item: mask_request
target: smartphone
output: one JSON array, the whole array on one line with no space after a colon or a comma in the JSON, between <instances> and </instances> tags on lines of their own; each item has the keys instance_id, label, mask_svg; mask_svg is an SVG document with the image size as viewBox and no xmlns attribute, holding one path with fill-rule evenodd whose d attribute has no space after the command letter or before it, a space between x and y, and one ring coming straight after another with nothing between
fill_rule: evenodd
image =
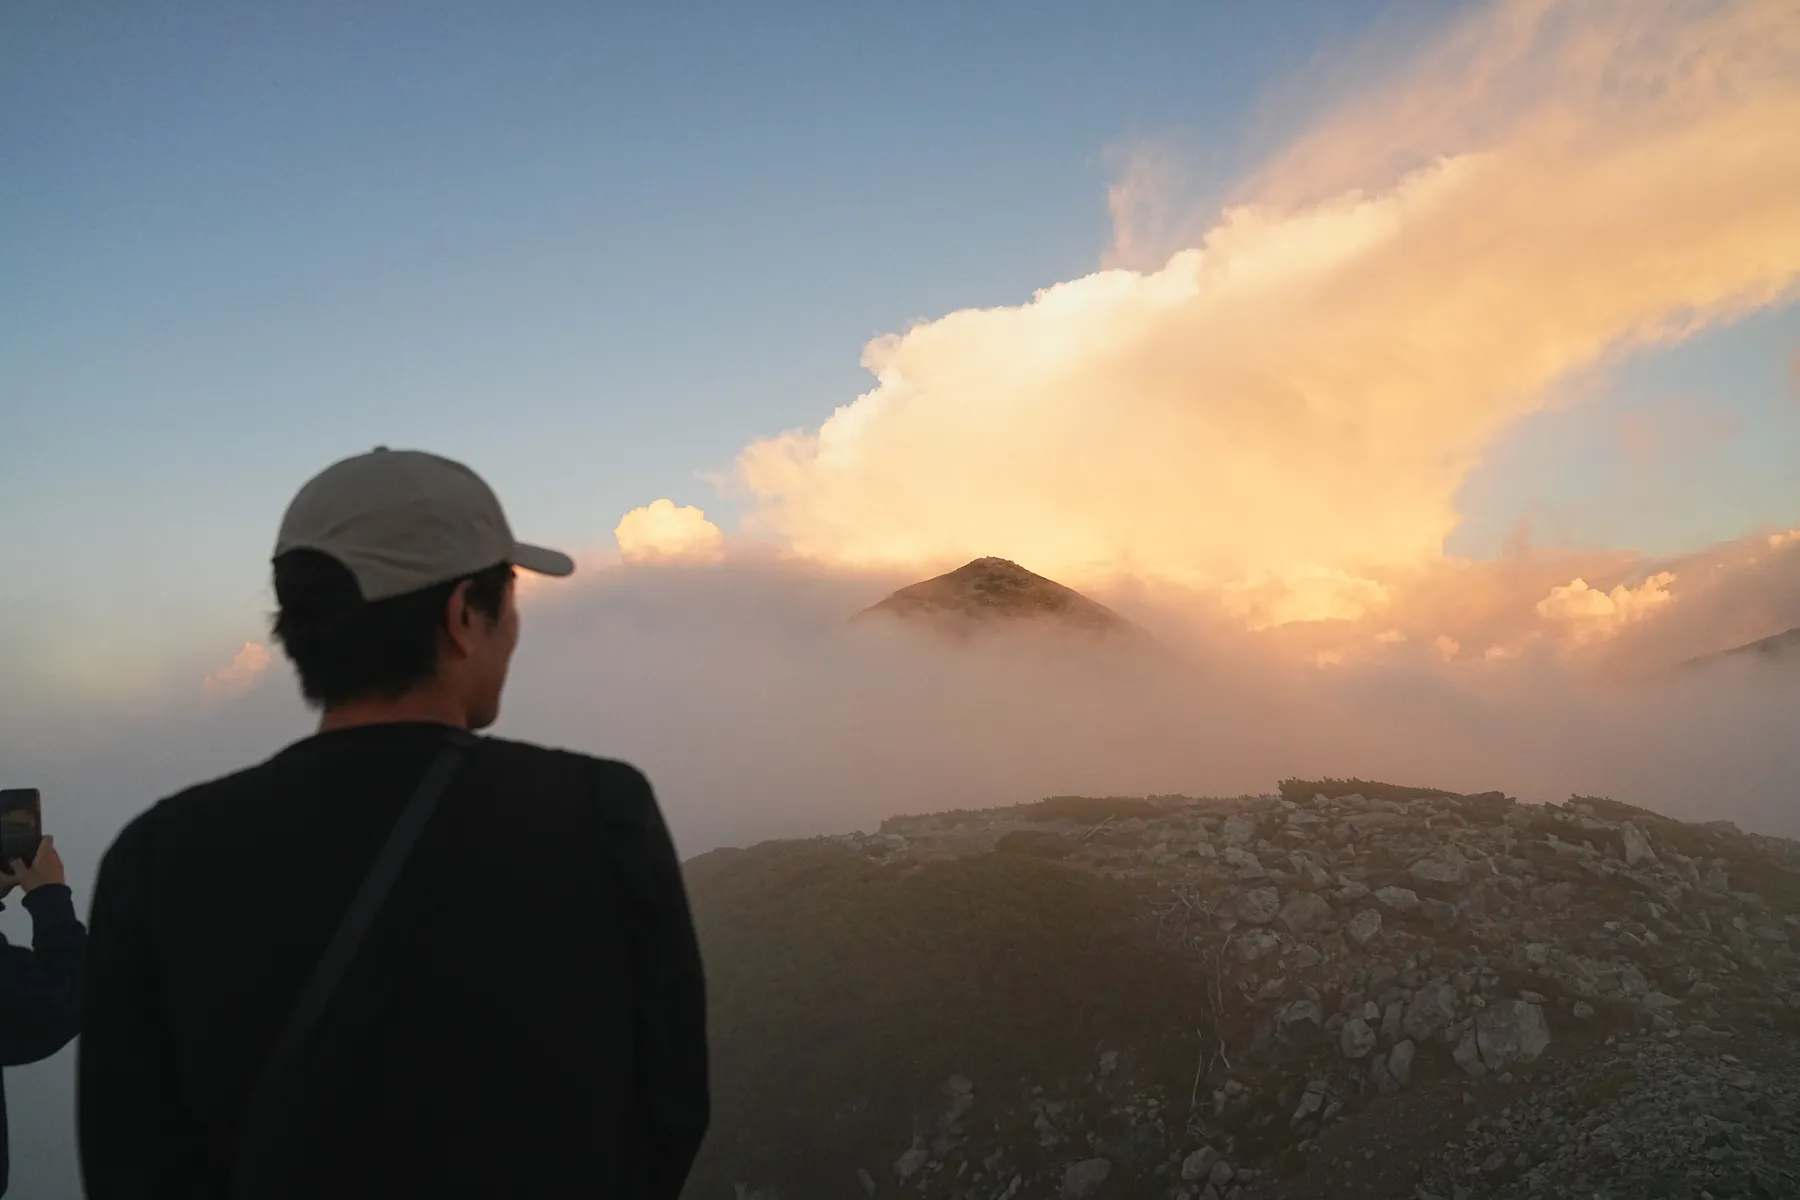
<instances>
[{"instance_id":1,"label":"smartphone","mask_svg":"<svg viewBox=\"0 0 1800 1200\"><path fill-rule=\"evenodd\" d=\"M34 861L42 836L40 791L34 788L0 789L0 871L17 859L29 864Z\"/></svg>"}]
</instances>

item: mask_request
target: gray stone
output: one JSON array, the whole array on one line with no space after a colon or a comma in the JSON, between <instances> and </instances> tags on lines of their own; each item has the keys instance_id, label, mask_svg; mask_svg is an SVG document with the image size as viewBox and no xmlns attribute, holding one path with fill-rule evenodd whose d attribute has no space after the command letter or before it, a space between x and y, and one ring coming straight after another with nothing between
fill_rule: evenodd
<instances>
[{"instance_id":1,"label":"gray stone","mask_svg":"<svg viewBox=\"0 0 1800 1200\"><path fill-rule=\"evenodd\" d=\"M1383 1095L1391 1095L1398 1091L1398 1086L1392 1079L1386 1066L1387 1052L1377 1052L1370 1057L1365 1076L1367 1085L1378 1087Z\"/></svg>"},{"instance_id":2,"label":"gray stone","mask_svg":"<svg viewBox=\"0 0 1800 1200\"><path fill-rule=\"evenodd\" d=\"M1632 821L1626 821L1620 827L1619 831L1623 842L1627 865L1634 867L1647 863L1656 863L1658 859L1647 833Z\"/></svg>"},{"instance_id":3,"label":"gray stone","mask_svg":"<svg viewBox=\"0 0 1800 1200\"><path fill-rule=\"evenodd\" d=\"M1574 1003L1571 1011L1574 1018L1585 1020L1595 1016L1595 1007L1585 1001L1578 1001Z\"/></svg>"},{"instance_id":4,"label":"gray stone","mask_svg":"<svg viewBox=\"0 0 1800 1200\"><path fill-rule=\"evenodd\" d=\"M1452 847L1439 856L1420 859L1411 865L1408 873L1416 880L1427 885L1462 886L1469 881L1469 865Z\"/></svg>"},{"instance_id":5,"label":"gray stone","mask_svg":"<svg viewBox=\"0 0 1800 1200\"><path fill-rule=\"evenodd\" d=\"M1458 1042L1453 1052L1453 1058L1457 1065L1470 1075L1479 1078L1486 1074L1487 1068L1481 1057L1475 1034L1471 1032L1465 1034Z\"/></svg>"},{"instance_id":6,"label":"gray stone","mask_svg":"<svg viewBox=\"0 0 1800 1200\"><path fill-rule=\"evenodd\" d=\"M876 1182L866 1169L858 1168L857 1175L859 1184L866 1195L873 1196L876 1190Z\"/></svg>"},{"instance_id":7,"label":"gray stone","mask_svg":"<svg viewBox=\"0 0 1800 1200\"><path fill-rule=\"evenodd\" d=\"M1405 1011L1402 1021L1402 1028L1409 1037L1421 1041L1430 1039L1455 1020L1456 991L1449 982L1428 983L1417 990Z\"/></svg>"},{"instance_id":8,"label":"gray stone","mask_svg":"<svg viewBox=\"0 0 1800 1200\"><path fill-rule=\"evenodd\" d=\"M1237 870L1241 877L1252 878L1267 877L1267 871L1256 856L1239 846L1228 846L1219 857L1223 862Z\"/></svg>"},{"instance_id":9,"label":"gray stone","mask_svg":"<svg viewBox=\"0 0 1800 1200\"><path fill-rule=\"evenodd\" d=\"M1376 900L1385 907L1396 912L1407 912L1416 910L1419 906L1419 899L1416 893L1410 889L1388 886L1376 890L1374 894Z\"/></svg>"},{"instance_id":10,"label":"gray stone","mask_svg":"<svg viewBox=\"0 0 1800 1200\"><path fill-rule=\"evenodd\" d=\"M1443 901L1427 897L1420 901L1420 913L1429 920L1434 927L1442 931L1447 931L1456 925L1460 912L1456 905Z\"/></svg>"},{"instance_id":11,"label":"gray stone","mask_svg":"<svg viewBox=\"0 0 1800 1200\"><path fill-rule=\"evenodd\" d=\"M1404 1006L1399 1000L1388 1004L1383 1012L1380 1025L1380 1039L1382 1044L1391 1045L1400 1039L1402 1029Z\"/></svg>"},{"instance_id":12,"label":"gray stone","mask_svg":"<svg viewBox=\"0 0 1800 1200\"><path fill-rule=\"evenodd\" d=\"M1183 1181L1196 1182L1207 1178L1212 1168L1218 1160L1218 1152L1209 1146L1203 1146L1187 1156L1183 1161L1180 1173Z\"/></svg>"},{"instance_id":13,"label":"gray stone","mask_svg":"<svg viewBox=\"0 0 1800 1200\"><path fill-rule=\"evenodd\" d=\"M1475 1020L1476 1039L1482 1060L1492 1069L1499 1070L1514 1063L1534 1061L1549 1046L1550 1034L1539 1005L1517 1000L1496 1004L1478 1013Z\"/></svg>"},{"instance_id":14,"label":"gray stone","mask_svg":"<svg viewBox=\"0 0 1800 1200\"><path fill-rule=\"evenodd\" d=\"M930 1154L920 1141L915 1140L912 1146L895 1161L893 1170L902 1183L908 1180L930 1161Z\"/></svg>"},{"instance_id":15,"label":"gray stone","mask_svg":"<svg viewBox=\"0 0 1800 1200\"><path fill-rule=\"evenodd\" d=\"M1317 1001L1308 998L1293 1001L1278 1011L1275 1017L1276 1029L1284 1036L1302 1036L1320 1031L1322 1024L1321 1007Z\"/></svg>"},{"instance_id":16,"label":"gray stone","mask_svg":"<svg viewBox=\"0 0 1800 1200\"><path fill-rule=\"evenodd\" d=\"M1475 884L1464 890L1456 902L1456 906L1465 918L1478 920L1488 915L1488 888L1480 884Z\"/></svg>"},{"instance_id":17,"label":"gray stone","mask_svg":"<svg viewBox=\"0 0 1800 1200\"><path fill-rule=\"evenodd\" d=\"M1249 889L1237 898L1236 909L1238 916L1246 922L1255 925L1265 925L1274 920L1280 910L1280 896L1277 889L1270 887Z\"/></svg>"},{"instance_id":18,"label":"gray stone","mask_svg":"<svg viewBox=\"0 0 1800 1200\"><path fill-rule=\"evenodd\" d=\"M1063 1200L1084 1200L1097 1195L1112 1173L1112 1163L1105 1158L1093 1158L1068 1164L1065 1168L1060 1194Z\"/></svg>"},{"instance_id":19,"label":"gray stone","mask_svg":"<svg viewBox=\"0 0 1800 1200\"><path fill-rule=\"evenodd\" d=\"M1235 951L1241 961L1247 963L1255 962L1278 950L1280 946L1279 940L1273 935L1265 931L1254 929L1246 933L1235 937L1232 944Z\"/></svg>"},{"instance_id":20,"label":"gray stone","mask_svg":"<svg viewBox=\"0 0 1800 1200\"><path fill-rule=\"evenodd\" d=\"M1358 837L1363 837L1382 829L1397 827L1405 822L1401 814L1381 812L1371 812L1357 815L1345 822L1353 834Z\"/></svg>"},{"instance_id":21,"label":"gray stone","mask_svg":"<svg viewBox=\"0 0 1800 1200\"><path fill-rule=\"evenodd\" d=\"M1352 1060L1359 1059L1369 1054L1375 1047L1377 1039L1375 1031L1361 1017L1354 1017L1345 1022L1340 1032L1340 1048L1344 1058Z\"/></svg>"},{"instance_id":22,"label":"gray stone","mask_svg":"<svg viewBox=\"0 0 1800 1200\"><path fill-rule=\"evenodd\" d=\"M1314 1080L1307 1085L1292 1116L1291 1123L1297 1124L1320 1111L1324 1104L1326 1085L1323 1080Z\"/></svg>"},{"instance_id":23,"label":"gray stone","mask_svg":"<svg viewBox=\"0 0 1800 1200\"><path fill-rule=\"evenodd\" d=\"M1331 905L1325 900L1312 892L1297 892L1290 897L1279 913L1279 922L1291 932L1297 934L1308 932L1332 916Z\"/></svg>"},{"instance_id":24,"label":"gray stone","mask_svg":"<svg viewBox=\"0 0 1800 1200\"><path fill-rule=\"evenodd\" d=\"M1230 1183L1234 1177L1234 1171L1228 1162L1222 1160L1214 1164L1209 1176L1209 1186L1216 1189L1223 1187Z\"/></svg>"},{"instance_id":25,"label":"gray stone","mask_svg":"<svg viewBox=\"0 0 1800 1200\"><path fill-rule=\"evenodd\" d=\"M1365 946L1379 934L1382 922L1381 915L1378 909L1366 909L1359 912L1350 920L1345 928L1345 932L1349 939L1359 946Z\"/></svg>"},{"instance_id":26,"label":"gray stone","mask_svg":"<svg viewBox=\"0 0 1800 1200\"><path fill-rule=\"evenodd\" d=\"M1255 837L1256 827L1254 822L1242 817L1234 816L1226 819L1222 827L1221 838L1230 846L1242 846L1250 842Z\"/></svg>"},{"instance_id":27,"label":"gray stone","mask_svg":"<svg viewBox=\"0 0 1800 1200\"><path fill-rule=\"evenodd\" d=\"M1410 1040L1404 1040L1395 1044L1388 1054L1386 1064L1388 1072L1400 1086L1404 1086L1410 1081L1410 1073L1415 1055L1415 1044Z\"/></svg>"},{"instance_id":28,"label":"gray stone","mask_svg":"<svg viewBox=\"0 0 1800 1200\"><path fill-rule=\"evenodd\" d=\"M945 1117L948 1122L955 1124L968 1112L975 1102L975 1098L972 1093L952 1093L946 1108Z\"/></svg>"}]
</instances>

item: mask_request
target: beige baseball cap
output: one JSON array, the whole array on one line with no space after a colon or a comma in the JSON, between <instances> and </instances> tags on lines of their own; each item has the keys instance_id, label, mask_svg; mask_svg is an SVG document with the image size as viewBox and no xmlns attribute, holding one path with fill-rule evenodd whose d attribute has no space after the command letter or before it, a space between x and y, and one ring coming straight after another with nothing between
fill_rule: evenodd
<instances>
[{"instance_id":1,"label":"beige baseball cap","mask_svg":"<svg viewBox=\"0 0 1800 1200\"><path fill-rule=\"evenodd\" d=\"M378 601L453 580L505 563L544 575L569 576L575 567L567 554L515 541L496 494L466 465L428 452L377 447L371 452L341 460L319 473L299 490L283 516L274 555L305 548L329 555L351 571L366 602Z\"/></svg>"}]
</instances>

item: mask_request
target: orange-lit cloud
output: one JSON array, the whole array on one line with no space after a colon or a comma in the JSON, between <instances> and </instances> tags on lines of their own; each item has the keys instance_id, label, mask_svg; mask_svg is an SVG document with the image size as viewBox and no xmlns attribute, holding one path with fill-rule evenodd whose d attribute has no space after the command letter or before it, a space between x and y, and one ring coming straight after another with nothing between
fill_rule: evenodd
<instances>
[{"instance_id":1,"label":"orange-lit cloud","mask_svg":"<svg viewBox=\"0 0 1800 1200\"><path fill-rule=\"evenodd\" d=\"M202 682L202 693L210 697L229 697L246 693L271 662L271 655L264 645L254 642L246 642L229 664L207 675Z\"/></svg>"},{"instance_id":2,"label":"orange-lit cloud","mask_svg":"<svg viewBox=\"0 0 1800 1200\"><path fill-rule=\"evenodd\" d=\"M1658 572L1636 587L1621 584L1608 591L1595 590L1581 577L1554 589L1536 605L1536 612L1547 621L1561 624L1573 631L1578 643L1612 635L1625 625L1644 619L1669 603L1672 598L1669 587L1677 578L1673 572Z\"/></svg>"},{"instance_id":3,"label":"orange-lit cloud","mask_svg":"<svg viewBox=\"0 0 1800 1200\"><path fill-rule=\"evenodd\" d=\"M1564 399L1584 372L1793 296L1800 256L1800 9L1779 1L1691 4L1641 0L1567 4L1504 2L1447 34L1390 82L1344 104L1250 181L1198 242L1153 270L1110 269L1044 289L1023 306L960 311L868 343L862 360L877 384L816 428L761 440L742 451L738 470L757 503L745 526L813 558L854 566L936 565L998 553L1074 583L1121 572L1205 589L1252 626L1380 613L1396 603L1392 580L1432 570L1457 522L1456 491L1495 436L1518 418ZM1126 177L1112 201L1125 218L1144 210L1143 177Z\"/></svg>"},{"instance_id":4,"label":"orange-lit cloud","mask_svg":"<svg viewBox=\"0 0 1800 1200\"><path fill-rule=\"evenodd\" d=\"M618 523L615 533L621 555L627 562L652 559L715 560L722 554L723 540L720 531L699 508L690 506L678 507L666 498L628 512Z\"/></svg>"},{"instance_id":5,"label":"orange-lit cloud","mask_svg":"<svg viewBox=\"0 0 1800 1200\"><path fill-rule=\"evenodd\" d=\"M1551 621L1602 621L1610 623L1637 619L1670 600L1668 585L1676 579L1673 573L1661 572L1634 588L1622 584L1607 592L1592 588L1584 579L1576 578L1568 584L1556 587L1536 607L1538 614Z\"/></svg>"}]
</instances>

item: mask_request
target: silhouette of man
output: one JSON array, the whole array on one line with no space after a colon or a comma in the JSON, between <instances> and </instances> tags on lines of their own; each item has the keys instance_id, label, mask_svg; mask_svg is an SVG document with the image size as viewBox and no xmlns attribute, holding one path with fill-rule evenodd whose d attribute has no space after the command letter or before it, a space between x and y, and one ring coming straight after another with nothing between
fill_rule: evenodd
<instances>
[{"instance_id":1,"label":"silhouette of man","mask_svg":"<svg viewBox=\"0 0 1800 1200\"><path fill-rule=\"evenodd\" d=\"M519 630L513 568L567 576L568 557L514 541L496 496L469 468L428 453L380 449L332 465L299 490L275 543L275 636L296 668L304 697L323 712L318 731L260 764L163 799L124 828L102 862L96 886L77 1082L81 1162L89 1200L230 1195L243 1133L255 1146L256 1196L677 1197L709 1120L703 977L677 857L647 780L626 764L463 732L493 724ZM274 1102L276 1136L250 1136L245 1114L300 993L415 792L451 740L468 745Z\"/></svg>"},{"instance_id":2,"label":"silhouette of man","mask_svg":"<svg viewBox=\"0 0 1800 1200\"><path fill-rule=\"evenodd\" d=\"M76 1036L85 930L76 916L60 856L51 837L44 836L30 864L15 859L7 873L0 874L0 899L19 887L24 890L23 905L33 919L33 946L11 946L0 936L0 1066L19 1066L41 1061L60 1051ZM9 1157L4 1090L0 1086L0 1196L6 1193L9 1181Z\"/></svg>"}]
</instances>

